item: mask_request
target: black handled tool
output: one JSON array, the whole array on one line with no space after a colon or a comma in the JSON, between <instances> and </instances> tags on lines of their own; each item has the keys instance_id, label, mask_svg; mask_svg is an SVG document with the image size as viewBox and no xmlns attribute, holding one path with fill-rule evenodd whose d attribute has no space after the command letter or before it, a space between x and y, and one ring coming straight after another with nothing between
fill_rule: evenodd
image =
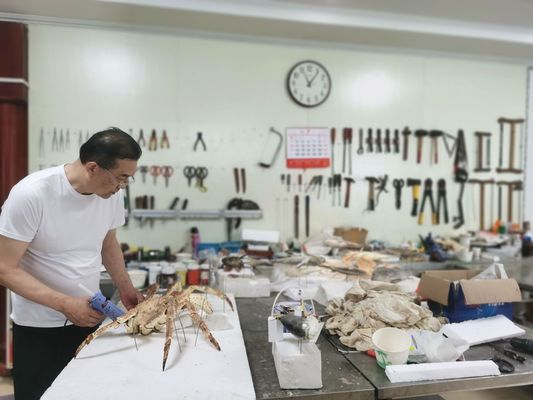
<instances>
[{"instance_id":1,"label":"black handled tool","mask_svg":"<svg viewBox=\"0 0 533 400\"><path fill-rule=\"evenodd\" d=\"M294 201L294 234L295 238L299 238L299 196L295 194Z\"/></svg>"}]
</instances>

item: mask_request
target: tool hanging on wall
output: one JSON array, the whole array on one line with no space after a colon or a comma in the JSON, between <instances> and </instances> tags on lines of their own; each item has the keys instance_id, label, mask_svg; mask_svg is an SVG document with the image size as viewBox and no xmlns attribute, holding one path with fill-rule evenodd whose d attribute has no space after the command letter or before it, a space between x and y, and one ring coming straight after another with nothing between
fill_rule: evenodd
<instances>
[{"instance_id":1,"label":"tool hanging on wall","mask_svg":"<svg viewBox=\"0 0 533 400\"><path fill-rule=\"evenodd\" d=\"M160 143L160 148L163 149L165 148L168 149L170 148L169 140L167 135L166 130L163 130L163 131Z\"/></svg>"},{"instance_id":2,"label":"tool hanging on wall","mask_svg":"<svg viewBox=\"0 0 533 400\"><path fill-rule=\"evenodd\" d=\"M373 151L373 132L372 128L369 128L367 132L367 136L366 140L367 146L367 152L372 153Z\"/></svg>"},{"instance_id":3,"label":"tool hanging on wall","mask_svg":"<svg viewBox=\"0 0 533 400\"><path fill-rule=\"evenodd\" d=\"M494 184L494 179L481 180L479 179L470 179L468 182L472 184L479 184L480 188L480 196L479 219L479 230L481 231L485 230L485 186ZM491 204L491 208L494 206ZM492 225L492 220L491 223Z\"/></svg>"},{"instance_id":4,"label":"tool hanging on wall","mask_svg":"<svg viewBox=\"0 0 533 400\"><path fill-rule=\"evenodd\" d=\"M457 201L458 216L453 217L453 220L455 223L453 227L454 229L458 229L460 227L464 224L464 214L462 200L463 200L464 190L466 183L468 179L468 174L466 169L461 168L456 171L455 177L455 182L460 183L460 188L459 195Z\"/></svg>"},{"instance_id":5,"label":"tool hanging on wall","mask_svg":"<svg viewBox=\"0 0 533 400\"><path fill-rule=\"evenodd\" d=\"M306 237L309 238L310 232L310 197L311 196L307 195L305 197L305 227Z\"/></svg>"},{"instance_id":6,"label":"tool hanging on wall","mask_svg":"<svg viewBox=\"0 0 533 400\"><path fill-rule=\"evenodd\" d=\"M402 179L394 179L393 181L393 185L395 192L395 206L398 211L401 207L401 197L402 189L406 182Z\"/></svg>"},{"instance_id":7,"label":"tool hanging on wall","mask_svg":"<svg viewBox=\"0 0 533 400\"><path fill-rule=\"evenodd\" d=\"M385 153L391 153L391 144L390 129L386 129L385 132L385 137L384 141Z\"/></svg>"},{"instance_id":8,"label":"tool hanging on wall","mask_svg":"<svg viewBox=\"0 0 533 400\"><path fill-rule=\"evenodd\" d=\"M368 199L368 206L367 210L370 211L374 211L375 209L375 185L379 183L379 179L375 177L365 177L369 184Z\"/></svg>"},{"instance_id":9,"label":"tool hanging on wall","mask_svg":"<svg viewBox=\"0 0 533 400\"><path fill-rule=\"evenodd\" d=\"M408 159L409 139L410 134L411 136L411 132L409 128L407 127L405 127L402 132L403 140L403 161L407 161Z\"/></svg>"},{"instance_id":10,"label":"tool hanging on wall","mask_svg":"<svg viewBox=\"0 0 533 400\"><path fill-rule=\"evenodd\" d=\"M125 222L124 226L128 226L129 222L129 218L131 215L131 205L130 198L131 200L130 193L130 189L128 184L125 188L124 205L125 211L126 209Z\"/></svg>"},{"instance_id":11,"label":"tool hanging on wall","mask_svg":"<svg viewBox=\"0 0 533 400\"><path fill-rule=\"evenodd\" d=\"M382 144L381 129L377 129L376 140L376 152L378 153L382 153Z\"/></svg>"},{"instance_id":12,"label":"tool hanging on wall","mask_svg":"<svg viewBox=\"0 0 533 400\"><path fill-rule=\"evenodd\" d=\"M39 155L41 158L45 156L45 144L44 133L44 129L42 128L40 129L39 144Z\"/></svg>"},{"instance_id":13,"label":"tool hanging on wall","mask_svg":"<svg viewBox=\"0 0 533 400\"><path fill-rule=\"evenodd\" d=\"M491 132L483 132L477 131L473 133L477 139L477 165L474 169L475 172L491 172L490 161L490 154L491 150L490 145ZM487 158L486 162L483 161L485 153Z\"/></svg>"},{"instance_id":14,"label":"tool hanging on wall","mask_svg":"<svg viewBox=\"0 0 533 400\"><path fill-rule=\"evenodd\" d=\"M160 166L154 165L153 165L149 167L149 170L150 174L153 178L153 184L155 185L157 182L157 178L160 174L161 173Z\"/></svg>"},{"instance_id":15,"label":"tool hanging on wall","mask_svg":"<svg viewBox=\"0 0 533 400\"><path fill-rule=\"evenodd\" d=\"M430 138L430 163L434 164L438 164L439 162L439 157L438 153L439 153L438 139L443 136L443 132L439 130L431 130L427 133Z\"/></svg>"},{"instance_id":16,"label":"tool hanging on wall","mask_svg":"<svg viewBox=\"0 0 533 400\"><path fill-rule=\"evenodd\" d=\"M168 183L169 179L173 174L174 173L174 169L172 166L168 165L163 165L165 166L161 166L161 175L164 177L165 181L165 187L168 187Z\"/></svg>"},{"instance_id":17,"label":"tool hanging on wall","mask_svg":"<svg viewBox=\"0 0 533 400\"><path fill-rule=\"evenodd\" d=\"M141 129L140 128L140 133L138 138L137 140L137 144L138 142L139 146L144 147L146 146L146 142L143 134L143 130ZM86 140L87 142L87 139Z\"/></svg>"},{"instance_id":18,"label":"tool hanging on wall","mask_svg":"<svg viewBox=\"0 0 533 400\"><path fill-rule=\"evenodd\" d=\"M294 199L294 236L296 239L299 238L299 196L295 194Z\"/></svg>"},{"instance_id":19,"label":"tool hanging on wall","mask_svg":"<svg viewBox=\"0 0 533 400\"><path fill-rule=\"evenodd\" d=\"M286 177L287 192L290 192L291 184L291 175L289 174L287 174Z\"/></svg>"},{"instance_id":20,"label":"tool hanging on wall","mask_svg":"<svg viewBox=\"0 0 533 400\"><path fill-rule=\"evenodd\" d=\"M298 174L298 190L300 194L302 191L303 178L302 174Z\"/></svg>"},{"instance_id":21,"label":"tool hanging on wall","mask_svg":"<svg viewBox=\"0 0 533 400\"><path fill-rule=\"evenodd\" d=\"M155 208L155 196L151 195L150 197L149 195L149 208L150 210L154 210ZM154 219L150 219L150 227L153 228L154 224Z\"/></svg>"},{"instance_id":22,"label":"tool hanging on wall","mask_svg":"<svg viewBox=\"0 0 533 400\"><path fill-rule=\"evenodd\" d=\"M273 127L268 131L273 134L268 136L267 142L263 148L261 160L263 160L264 153L273 149L272 154L273 154L269 162L261 161L259 162L259 166L263 168L270 168L275 162L279 154L282 147L283 141L283 135L279 132Z\"/></svg>"},{"instance_id":23,"label":"tool hanging on wall","mask_svg":"<svg viewBox=\"0 0 533 400\"><path fill-rule=\"evenodd\" d=\"M420 225L424 224L424 210L426 202L429 199L431 215L431 224L437 224L436 214L435 203L434 205L432 186L433 182L431 178L427 178L424 182L424 190L422 199L418 219L418 224Z\"/></svg>"},{"instance_id":24,"label":"tool hanging on wall","mask_svg":"<svg viewBox=\"0 0 533 400\"><path fill-rule=\"evenodd\" d=\"M418 214L418 205L420 194L420 190L421 180L419 179L408 178L406 181L407 186L412 188L412 193L413 201L411 213L411 216L416 217Z\"/></svg>"},{"instance_id":25,"label":"tool hanging on wall","mask_svg":"<svg viewBox=\"0 0 533 400\"><path fill-rule=\"evenodd\" d=\"M466 144L463 130L459 130L458 133L455 145L454 172L455 182L466 182L468 177L467 165L468 165Z\"/></svg>"},{"instance_id":26,"label":"tool hanging on wall","mask_svg":"<svg viewBox=\"0 0 533 400\"><path fill-rule=\"evenodd\" d=\"M178 197L174 197L173 201L172 202L169 207L169 210L173 210L176 209L177 206L180 198Z\"/></svg>"},{"instance_id":27,"label":"tool hanging on wall","mask_svg":"<svg viewBox=\"0 0 533 400\"><path fill-rule=\"evenodd\" d=\"M83 134L82 130L80 130L78 136L78 147L82 147L81 146L83 143ZM130 131L130 137L131 135L131 129Z\"/></svg>"},{"instance_id":28,"label":"tool hanging on wall","mask_svg":"<svg viewBox=\"0 0 533 400\"><path fill-rule=\"evenodd\" d=\"M321 175L317 175L312 177L307 186L305 190L306 194L309 190L313 191L317 188L318 188L317 193L317 199L320 199L320 194L323 180L323 176Z\"/></svg>"},{"instance_id":29,"label":"tool hanging on wall","mask_svg":"<svg viewBox=\"0 0 533 400\"><path fill-rule=\"evenodd\" d=\"M59 151L63 152L65 150L64 141L63 129L60 129L59 146Z\"/></svg>"},{"instance_id":30,"label":"tool hanging on wall","mask_svg":"<svg viewBox=\"0 0 533 400\"><path fill-rule=\"evenodd\" d=\"M207 151L207 148L205 142L203 138L203 133L201 132L197 132L197 136L193 146L193 151L197 151L197 148L200 143L204 151Z\"/></svg>"},{"instance_id":31,"label":"tool hanging on wall","mask_svg":"<svg viewBox=\"0 0 533 400\"><path fill-rule=\"evenodd\" d=\"M66 130L65 143L65 148L67 151L70 150L70 134L69 129Z\"/></svg>"},{"instance_id":32,"label":"tool hanging on wall","mask_svg":"<svg viewBox=\"0 0 533 400\"><path fill-rule=\"evenodd\" d=\"M522 181L518 180L513 181L500 181L496 182L497 185L502 186L507 186L507 222L510 223L516 222L513 219L513 194L515 186L522 187ZM501 208L501 198L500 200L499 208ZM501 213L501 210L498 212Z\"/></svg>"},{"instance_id":33,"label":"tool hanging on wall","mask_svg":"<svg viewBox=\"0 0 533 400\"><path fill-rule=\"evenodd\" d=\"M350 200L350 196L351 188L352 184L355 184L355 180L352 178L348 177L344 177L344 179L346 182L346 187L345 200L344 207L347 208L349 207Z\"/></svg>"},{"instance_id":34,"label":"tool hanging on wall","mask_svg":"<svg viewBox=\"0 0 533 400\"><path fill-rule=\"evenodd\" d=\"M334 158L335 152L336 133L336 129L331 127L330 132L331 152L331 174L333 175L335 172L335 156Z\"/></svg>"},{"instance_id":35,"label":"tool hanging on wall","mask_svg":"<svg viewBox=\"0 0 533 400\"><path fill-rule=\"evenodd\" d=\"M142 183L145 184L146 180L146 175L148 171L148 166L142 165L144 166L140 166L139 169L140 172L142 177Z\"/></svg>"},{"instance_id":36,"label":"tool hanging on wall","mask_svg":"<svg viewBox=\"0 0 533 400\"><path fill-rule=\"evenodd\" d=\"M521 125L520 138L522 138L523 134L523 125L524 119L511 119L502 117L497 120L500 125L500 146L499 163L499 167L495 170L499 173L522 173L523 170L514 166L515 161L516 135L516 125ZM508 167L503 169L503 138L504 124L510 125L510 133L509 150Z\"/></svg>"},{"instance_id":37,"label":"tool hanging on wall","mask_svg":"<svg viewBox=\"0 0 533 400\"><path fill-rule=\"evenodd\" d=\"M422 156L423 142L423 138L428 135L428 131L421 129L417 129L419 130L415 130L414 135L416 137L417 141L417 163L420 164Z\"/></svg>"},{"instance_id":38,"label":"tool hanging on wall","mask_svg":"<svg viewBox=\"0 0 533 400\"><path fill-rule=\"evenodd\" d=\"M377 207L378 206L380 197L383 192L388 193L387 186L388 179L388 175L387 174L382 177L378 179L378 184L376 196L375 207Z\"/></svg>"},{"instance_id":39,"label":"tool hanging on wall","mask_svg":"<svg viewBox=\"0 0 533 400\"><path fill-rule=\"evenodd\" d=\"M443 209L444 217L444 224L449 224L449 219L447 201L446 180L442 178L438 180L437 185L438 188L437 197L436 224L440 224L441 220L440 215L441 217L441 208Z\"/></svg>"},{"instance_id":40,"label":"tool hanging on wall","mask_svg":"<svg viewBox=\"0 0 533 400\"><path fill-rule=\"evenodd\" d=\"M350 169L351 167L351 146L353 133L352 128L343 128L343 153L342 168L342 172L345 173L346 171L346 160L348 157L349 167Z\"/></svg>"},{"instance_id":41,"label":"tool hanging on wall","mask_svg":"<svg viewBox=\"0 0 533 400\"><path fill-rule=\"evenodd\" d=\"M352 155L352 145L353 133L353 129L351 128L349 128L348 135L348 166L349 164L348 171L349 175L352 175L352 164L353 160Z\"/></svg>"},{"instance_id":42,"label":"tool hanging on wall","mask_svg":"<svg viewBox=\"0 0 533 400\"><path fill-rule=\"evenodd\" d=\"M183 203L182 204L181 210L186 210L188 205L188 199L184 199Z\"/></svg>"},{"instance_id":43,"label":"tool hanging on wall","mask_svg":"<svg viewBox=\"0 0 533 400\"><path fill-rule=\"evenodd\" d=\"M336 190L334 188L334 192L333 195L335 200L335 191L337 195L338 205L339 207L341 204L341 191L342 179L342 175L340 174L335 174L333 178L333 185Z\"/></svg>"},{"instance_id":44,"label":"tool hanging on wall","mask_svg":"<svg viewBox=\"0 0 533 400\"><path fill-rule=\"evenodd\" d=\"M243 193L246 193L247 187L246 175L246 171L245 168L241 168L240 171L241 176L242 190Z\"/></svg>"},{"instance_id":45,"label":"tool hanging on wall","mask_svg":"<svg viewBox=\"0 0 533 400\"><path fill-rule=\"evenodd\" d=\"M393 143L394 153L397 154L400 152L400 143L399 145L400 140L399 138L400 134L399 129L395 129L394 132L394 136Z\"/></svg>"},{"instance_id":46,"label":"tool hanging on wall","mask_svg":"<svg viewBox=\"0 0 533 400\"><path fill-rule=\"evenodd\" d=\"M358 155L362 155L364 152L364 141L363 137L364 133L363 128L360 128L359 131L359 140L357 153Z\"/></svg>"},{"instance_id":47,"label":"tool hanging on wall","mask_svg":"<svg viewBox=\"0 0 533 400\"><path fill-rule=\"evenodd\" d=\"M240 189L239 176L239 169L237 168L233 168L234 181L235 185L236 193L239 193ZM284 175L281 176L284 178Z\"/></svg>"}]
</instances>

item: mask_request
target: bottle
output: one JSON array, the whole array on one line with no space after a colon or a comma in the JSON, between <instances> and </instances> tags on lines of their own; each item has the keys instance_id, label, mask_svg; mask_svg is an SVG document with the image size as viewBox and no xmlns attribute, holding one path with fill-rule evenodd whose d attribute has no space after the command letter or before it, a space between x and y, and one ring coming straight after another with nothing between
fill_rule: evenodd
<instances>
[{"instance_id":1,"label":"bottle","mask_svg":"<svg viewBox=\"0 0 533 400\"><path fill-rule=\"evenodd\" d=\"M194 259L198 259L198 247L200 242L200 238L199 231L197 227L192 227L190 231L191 233L191 241L192 255Z\"/></svg>"},{"instance_id":2,"label":"bottle","mask_svg":"<svg viewBox=\"0 0 533 400\"><path fill-rule=\"evenodd\" d=\"M205 264L205 263L200 265L200 285L202 285L209 286L210 270L209 264Z\"/></svg>"}]
</instances>

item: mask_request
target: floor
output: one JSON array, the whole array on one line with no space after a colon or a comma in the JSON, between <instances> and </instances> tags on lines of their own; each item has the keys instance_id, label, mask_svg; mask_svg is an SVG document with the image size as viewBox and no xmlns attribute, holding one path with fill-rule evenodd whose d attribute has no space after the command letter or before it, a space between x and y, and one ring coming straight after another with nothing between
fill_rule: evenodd
<instances>
[{"instance_id":1,"label":"floor","mask_svg":"<svg viewBox=\"0 0 533 400\"><path fill-rule=\"evenodd\" d=\"M529 400L533 398L533 386L523 386L519 387L515 387L477 391L457 392L451 392L446 394L442 394L441 397L446 400ZM2 400L2 396L13 394L13 388L12 379L9 377L0 377L0 400Z\"/></svg>"}]
</instances>

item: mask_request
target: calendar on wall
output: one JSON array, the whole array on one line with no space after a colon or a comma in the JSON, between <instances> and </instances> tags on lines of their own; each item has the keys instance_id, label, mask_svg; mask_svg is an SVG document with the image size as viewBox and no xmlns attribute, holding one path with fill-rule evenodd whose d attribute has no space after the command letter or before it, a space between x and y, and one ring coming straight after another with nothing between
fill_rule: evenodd
<instances>
[{"instance_id":1,"label":"calendar on wall","mask_svg":"<svg viewBox=\"0 0 533 400\"><path fill-rule=\"evenodd\" d=\"M286 128L286 162L287 168L326 168L330 166L330 162L331 146L329 128Z\"/></svg>"}]
</instances>

